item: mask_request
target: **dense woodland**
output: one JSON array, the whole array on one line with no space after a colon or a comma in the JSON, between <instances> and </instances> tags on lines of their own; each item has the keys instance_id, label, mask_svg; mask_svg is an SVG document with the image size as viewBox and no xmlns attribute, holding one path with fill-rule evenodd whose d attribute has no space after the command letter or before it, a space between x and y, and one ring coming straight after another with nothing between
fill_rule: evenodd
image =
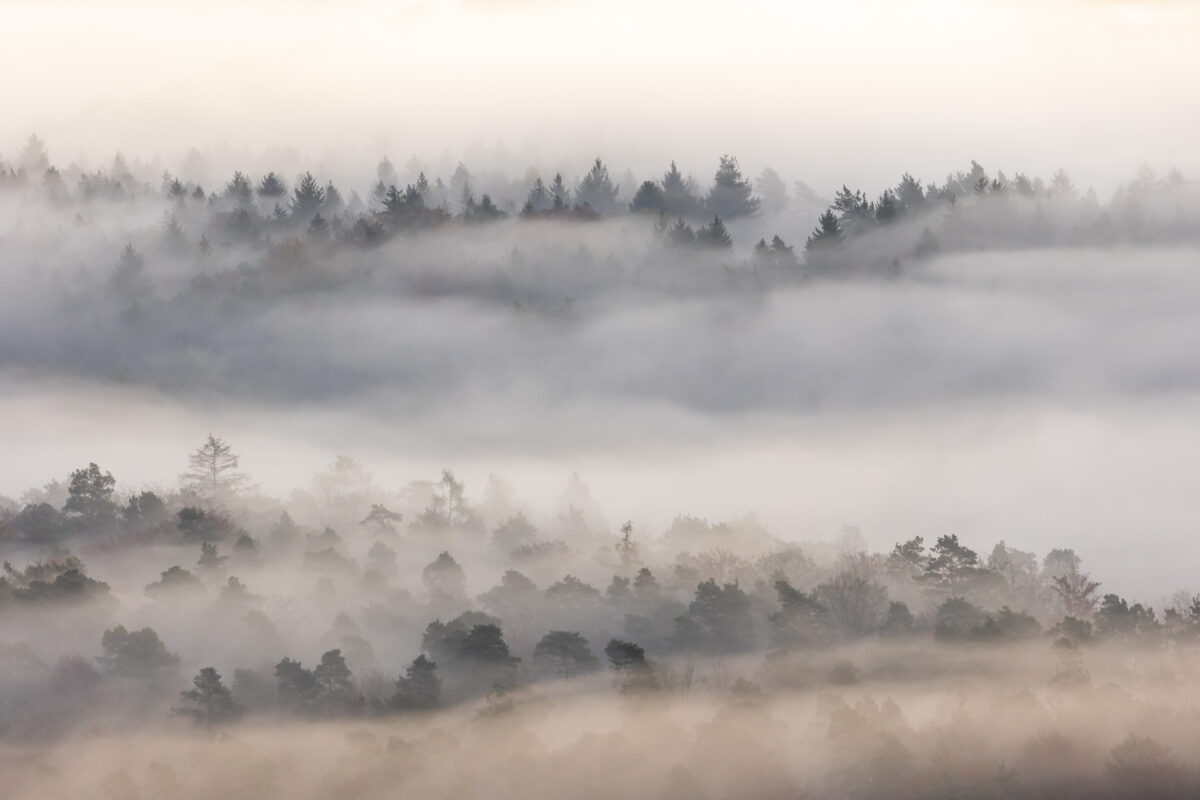
<instances>
[{"instance_id":1,"label":"dense woodland","mask_svg":"<svg viewBox=\"0 0 1200 800\"><path fill-rule=\"evenodd\" d=\"M170 489L118 491L115 476L93 463L5 505L0 529L5 575L0 580L0 650L5 664L0 733L9 742L48 741L96 726L114 732L191 722L206 732L284 721L435 724L438 714L470 709L476 720L517 720L546 704L607 698L632 714L658 703L734 703L730 725L768 725L769 709L800 694L816 692L829 743L876 753L876 767L902 777L899 794L879 794L883 772L859 775L835 765L817 784L854 796L949 796L947 786L968 778L1005 796L1040 796L1064 777L1048 764L1022 775L1010 764L941 763L893 698L936 685L993 681L1045 725L1070 722L1072 710L1116 703L1130 727L1106 731L1107 761L1086 755L1095 746L1043 738L1061 734L1027 730L1026 766L1038 741L1070 755L1081 796L1107 796L1154 784L1171 797L1195 792L1194 765L1171 753L1196 728L1149 721L1158 691L1182 690L1200 647L1200 598L1179 592L1156 607L1108 592L1071 549L1035 553L943 535L898 542L890 552L869 552L859 531L848 527L827 541L797 544L766 528L752 516L717 523L681 514L665 532L607 520L579 476L570 476L557 509L530 509L499 476L476 495L450 472L388 491L356 460L342 456L284 502L260 495L230 444L212 435L186 461Z\"/></svg>"}]
</instances>

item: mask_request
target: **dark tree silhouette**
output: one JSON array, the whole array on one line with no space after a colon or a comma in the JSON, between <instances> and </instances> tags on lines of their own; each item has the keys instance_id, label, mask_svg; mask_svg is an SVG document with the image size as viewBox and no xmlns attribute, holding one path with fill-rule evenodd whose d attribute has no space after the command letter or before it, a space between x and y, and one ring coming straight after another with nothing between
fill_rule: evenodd
<instances>
[{"instance_id":1,"label":"dark tree silhouette","mask_svg":"<svg viewBox=\"0 0 1200 800\"><path fill-rule=\"evenodd\" d=\"M86 467L72 472L69 479L68 496L62 510L74 518L80 526L86 530L102 530L112 525L116 520L117 507L112 498L116 481L110 472L104 472L93 462Z\"/></svg>"},{"instance_id":2,"label":"dark tree silhouette","mask_svg":"<svg viewBox=\"0 0 1200 800\"><path fill-rule=\"evenodd\" d=\"M238 170L227 185L224 191L224 197L243 207L249 207L253 205L253 196L254 190L248 177Z\"/></svg>"},{"instance_id":3,"label":"dark tree silhouette","mask_svg":"<svg viewBox=\"0 0 1200 800\"><path fill-rule=\"evenodd\" d=\"M695 215L701 210L703 204L696 192L692 181L684 176L679 170L676 163L672 161L661 182L665 210L668 216L683 217Z\"/></svg>"},{"instance_id":4,"label":"dark tree silhouette","mask_svg":"<svg viewBox=\"0 0 1200 800\"><path fill-rule=\"evenodd\" d=\"M294 190L290 210L291 217L299 222L308 223L317 215L324 205L325 197L325 191L310 172L306 172L300 178Z\"/></svg>"},{"instance_id":5,"label":"dark tree silhouette","mask_svg":"<svg viewBox=\"0 0 1200 800\"><path fill-rule=\"evenodd\" d=\"M441 692L441 680L437 673L437 664L420 654L406 669L405 675L397 680L396 692L391 701L393 707L406 711L421 711L430 710L437 707Z\"/></svg>"},{"instance_id":6,"label":"dark tree silhouette","mask_svg":"<svg viewBox=\"0 0 1200 800\"><path fill-rule=\"evenodd\" d=\"M695 238L696 244L703 247L714 249L727 249L732 247L732 238L719 216L714 216L712 222L698 229Z\"/></svg>"},{"instance_id":7,"label":"dark tree silhouette","mask_svg":"<svg viewBox=\"0 0 1200 800\"><path fill-rule=\"evenodd\" d=\"M655 181L646 181L641 184L629 206L632 213L664 213L668 210L667 201L663 191Z\"/></svg>"},{"instance_id":8,"label":"dark tree silhouette","mask_svg":"<svg viewBox=\"0 0 1200 800\"><path fill-rule=\"evenodd\" d=\"M229 689L225 687L219 674L214 667L203 667L193 679L193 689L181 692L181 696L188 705L175 709L176 713L191 717L198 723L207 728L211 728L234 721L241 716L243 709L234 699Z\"/></svg>"},{"instance_id":9,"label":"dark tree silhouette","mask_svg":"<svg viewBox=\"0 0 1200 800\"><path fill-rule=\"evenodd\" d=\"M260 182L257 191L260 196L266 198L271 199L283 197L287 193L287 189L286 185L280 177L273 172L269 172Z\"/></svg>"},{"instance_id":10,"label":"dark tree silhouette","mask_svg":"<svg viewBox=\"0 0 1200 800\"><path fill-rule=\"evenodd\" d=\"M529 216L550 210L554 205L554 198L542 180L539 176L533 183L521 212L523 216Z\"/></svg>"},{"instance_id":11,"label":"dark tree silhouette","mask_svg":"<svg viewBox=\"0 0 1200 800\"><path fill-rule=\"evenodd\" d=\"M103 654L97 658L105 674L117 677L140 679L161 679L175 672L180 662L180 657L168 651L156 632L148 627L129 632L123 625L104 631L101 642Z\"/></svg>"},{"instance_id":12,"label":"dark tree silhouette","mask_svg":"<svg viewBox=\"0 0 1200 800\"><path fill-rule=\"evenodd\" d=\"M952 595L961 590L964 584L979 573L978 556L974 551L960 543L957 535L946 535L939 537L931 552L925 567L924 580L936 587L943 589Z\"/></svg>"},{"instance_id":13,"label":"dark tree silhouette","mask_svg":"<svg viewBox=\"0 0 1200 800\"><path fill-rule=\"evenodd\" d=\"M780 606L780 610L768 616L771 627L773 643L782 650L812 647L826 641L828 637L827 609L817 601L816 597L795 589L785 579L777 579L774 585Z\"/></svg>"},{"instance_id":14,"label":"dark tree silhouette","mask_svg":"<svg viewBox=\"0 0 1200 800\"><path fill-rule=\"evenodd\" d=\"M708 652L717 654L745 652L754 645L754 624L750 600L736 583L719 586L712 578L697 586L695 596L686 613L676 619L675 645L683 650Z\"/></svg>"},{"instance_id":15,"label":"dark tree silhouette","mask_svg":"<svg viewBox=\"0 0 1200 800\"><path fill-rule=\"evenodd\" d=\"M806 256L811 260L827 258L842 243L843 233L839 220L832 210L828 210L820 216L818 227L807 239L805 245Z\"/></svg>"},{"instance_id":16,"label":"dark tree silhouette","mask_svg":"<svg viewBox=\"0 0 1200 800\"><path fill-rule=\"evenodd\" d=\"M581 205L589 207L597 213L604 216L614 213L618 208L617 198L619 189L610 178L607 168L598 156L589 171L579 183L575 192L576 202Z\"/></svg>"},{"instance_id":17,"label":"dark tree silhouette","mask_svg":"<svg viewBox=\"0 0 1200 800\"><path fill-rule=\"evenodd\" d=\"M586 639L579 632L552 631L538 641L533 654L534 660L544 666L548 666L560 674L564 680L569 680L571 674L594 670L598 665L598 661L591 651Z\"/></svg>"},{"instance_id":18,"label":"dark tree silhouette","mask_svg":"<svg viewBox=\"0 0 1200 800\"><path fill-rule=\"evenodd\" d=\"M612 639L605 647L605 655L609 658L610 667L616 671L634 671L648 668L644 649L635 643L616 639Z\"/></svg>"},{"instance_id":19,"label":"dark tree silhouette","mask_svg":"<svg viewBox=\"0 0 1200 800\"><path fill-rule=\"evenodd\" d=\"M755 215L759 212L760 200L754 196L751 182L743 177L736 158L726 155L721 157L705 206L708 211L719 217L730 220Z\"/></svg>"},{"instance_id":20,"label":"dark tree silhouette","mask_svg":"<svg viewBox=\"0 0 1200 800\"><path fill-rule=\"evenodd\" d=\"M204 587L200 580L189 571L179 566L175 565L162 572L159 581L147 585L144 590L147 596L157 599L166 599L188 595L203 595Z\"/></svg>"},{"instance_id":21,"label":"dark tree silhouette","mask_svg":"<svg viewBox=\"0 0 1200 800\"><path fill-rule=\"evenodd\" d=\"M274 672L276 679L278 701L281 708L294 712L308 712L319 691L316 678L313 671L302 667L301 663L285 657L276 666Z\"/></svg>"},{"instance_id":22,"label":"dark tree silhouette","mask_svg":"<svg viewBox=\"0 0 1200 800\"><path fill-rule=\"evenodd\" d=\"M356 693L352 675L339 648L322 653L321 661L313 671L314 679L322 695L329 696L346 696Z\"/></svg>"}]
</instances>

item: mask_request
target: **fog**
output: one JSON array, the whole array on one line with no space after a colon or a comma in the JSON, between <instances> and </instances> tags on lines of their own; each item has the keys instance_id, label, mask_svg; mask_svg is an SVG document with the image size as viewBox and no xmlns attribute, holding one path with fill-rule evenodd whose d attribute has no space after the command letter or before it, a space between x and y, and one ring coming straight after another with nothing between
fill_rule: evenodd
<instances>
[{"instance_id":1,"label":"fog","mask_svg":"<svg viewBox=\"0 0 1200 800\"><path fill-rule=\"evenodd\" d=\"M540 502L550 501L571 472L580 472L609 507L661 530L680 512L727 519L753 510L785 539L821 538L852 524L877 548L911 536L952 533L1036 549L1048 541L1084 552L1122 590L1144 594L1189 587L1195 455L1188 443L1199 375L1185 343L1197 338L1195 247L1177 233L1147 231L1122 241L1034 242L1010 204L992 211L981 198L969 216L934 217L945 252L913 258L910 243L922 221L865 234L852 244L874 268L837 277L757 261L746 244L777 232L798 245L813 223L796 206L729 223L736 240L729 257L664 247L649 219L621 215L581 225L515 220L403 237L369 249L319 244L284 227L262 243L221 242L210 204L167 205L151 194L135 204L85 203L86 223L74 222L75 202L31 212L30 196L10 194L6 291L0 321L0 430L10 455L0 467L0 492L13 498L92 459L114 471L124 491L173 484L185 454L213 430L235 443L263 490L282 498L341 453L361 459L391 488L451 466L477 490L495 472ZM204 256L166 249L161 236L166 212L186 221L187 248L208 230L217 249ZM126 240L146 254L136 289L113 283ZM1173 191L1193 214L1193 183ZM1123 188L1102 213L1120 213ZM1162 213L1173 226L1180 209L1168 203Z\"/></svg>"},{"instance_id":2,"label":"fog","mask_svg":"<svg viewBox=\"0 0 1200 800\"><path fill-rule=\"evenodd\" d=\"M0 134L0 760L4 797L372 797L929 798L1194 797L1199 783L1196 665L1200 650L1195 423L1200 407L1200 165L1194 153L1197 5L1180 0L779 3L568 2L0 3L0 69L8 76Z\"/></svg>"},{"instance_id":3,"label":"fog","mask_svg":"<svg viewBox=\"0 0 1200 800\"><path fill-rule=\"evenodd\" d=\"M33 126L72 158L99 164L124 147L176 170L191 147L215 155L223 172L267 152L365 181L363 160L387 152L402 161L414 155L452 165L489 155L514 172L552 159L556 168L603 153L621 169L654 170L670 159L697 166L718 150L741 152L755 171L769 162L828 192L843 182L877 184L891 178L898 165L931 176L972 158L1048 174L1063 164L1100 190L1113 188L1131 164L1165 159L1195 173L1200 167L1191 141L1200 73L1192 48L1199 13L1192 0L953 0L741 3L736 12L717 2L600 2L569 0L254 3L6 2L0 71L22 77L6 86L6 113L0 121L0 150L18 147Z\"/></svg>"}]
</instances>

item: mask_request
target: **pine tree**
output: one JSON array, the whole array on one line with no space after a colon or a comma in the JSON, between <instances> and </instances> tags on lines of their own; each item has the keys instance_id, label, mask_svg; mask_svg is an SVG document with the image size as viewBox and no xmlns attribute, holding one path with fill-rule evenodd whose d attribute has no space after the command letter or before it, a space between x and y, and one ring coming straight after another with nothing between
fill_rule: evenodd
<instances>
[{"instance_id":1,"label":"pine tree","mask_svg":"<svg viewBox=\"0 0 1200 800\"><path fill-rule=\"evenodd\" d=\"M164 195L173 200L178 200L186 196L187 192L187 188L185 184L176 177L171 176L170 172L164 171L161 180L161 185Z\"/></svg>"},{"instance_id":2,"label":"pine tree","mask_svg":"<svg viewBox=\"0 0 1200 800\"><path fill-rule=\"evenodd\" d=\"M248 484L248 476L238 471L239 457L232 452L231 447L220 438L210 434L204 444L189 456L189 468L182 477L184 488L213 504L219 505L231 498Z\"/></svg>"},{"instance_id":3,"label":"pine tree","mask_svg":"<svg viewBox=\"0 0 1200 800\"><path fill-rule=\"evenodd\" d=\"M331 217L337 214L345 208L345 202L340 191L336 187L331 180L326 185L324 190L325 198L322 206L322 210L326 215Z\"/></svg>"},{"instance_id":4,"label":"pine tree","mask_svg":"<svg viewBox=\"0 0 1200 800\"><path fill-rule=\"evenodd\" d=\"M874 214L875 222L882 225L888 224L896 220L900 215L903 209L899 203L894 192L890 189L885 189L875 204Z\"/></svg>"},{"instance_id":5,"label":"pine tree","mask_svg":"<svg viewBox=\"0 0 1200 800\"><path fill-rule=\"evenodd\" d=\"M736 158L726 155L721 157L705 206L709 212L726 219L734 219L755 215L759 212L760 202L753 194L753 188L751 182L743 177Z\"/></svg>"},{"instance_id":6,"label":"pine tree","mask_svg":"<svg viewBox=\"0 0 1200 800\"><path fill-rule=\"evenodd\" d=\"M696 240L696 232L681 218L677 218L676 222L671 225L667 232L668 241L673 245L677 247L685 247L693 245Z\"/></svg>"},{"instance_id":7,"label":"pine tree","mask_svg":"<svg viewBox=\"0 0 1200 800\"><path fill-rule=\"evenodd\" d=\"M606 216L615 212L618 208L617 199L619 188L611 181L607 168L598 156L594 162L592 167L580 182L576 189L576 200L578 204L589 207L598 214Z\"/></svg>"},{"instance_id":8,"label":"pine tree","mask_svg":"<svg viewBox=\"0 0 1200 800\"><path fill-rule=\"evenodd\" d=\"M641 185L630 204L630 210L635 213L651 212L656 214L665 212L667 208L666 198L661 188L653 181L645 181Z\"/></svg>"},{"instance_id":9,"label":"pine tree","mask_svg":"<svg viewBox=\"0 0 1200 800\"><path fill-rule=\"evenodd\" d=\"M287 192L287 188L282 179L273 172L269 172L261 181L257 190L258 194L263 197L270 198L276 198L284 196Z\"/></svg>"},{"instance_id":10,"label":"pine tree","mask_svg":"<svg viewBox=\"0 0 1200 800\"><path fill-rule=\"evenodd\" d=\"M174 672L180 663L179 656L168 651L156 632L148 627L130 632L123 626L119 626L105 631L102 636L101 644L103 652L97 659L105 673L116 677L153 680L160 679Z\"/></svg>"},{"instance_id":11,"label":"pine tree","mask_svg":"<svg viewBox=\"0 0 1200 800\"><path fill-rule=\"evenodd\" d=\"M80 523L89 529L105 527L116 520L117 507L112 498L116 481L110 472L104 472L93 462L84 468L73 471L70 476L67 499L63 506L63 511L76 516Z\"/></svg>"},{"instance_id":12,"label":"pine tree","mask_svg":"<svg viewBox=\"0 0 1200 800\"><path fill-rule=\"evenodd\" d=\"M732 239L725 226L719 216L714 216L713 221L697 230L695 240L697 245L714 249L726 249L732 247Z\"/></svg>"},{"instance_id":13,"label":"pine tree","mask_svg":"<svg viewBox=\"0 0 1200 800\"><path fill-rule=\"evenodd\" d=\"M303 222L309 220L322 209L326 193L310 172L306 172L299 180L293 192L293 198L290 211L292 218Z\"/></svg>"},{"instance_id":14,"label":"pine tree","mask_svg":"<svg viewBox=\"0 0 1200 800\"><path fill-rule=\"evenodd\" d=\"M465 588L466 580L464 572L461 567L448 552L443 551L436 559L425 567L423 571L423 581L433 601L456 601L465 598Z\"/></svg>"},{"instance_id":15,"label":"pine tree","mask_svg":"<svg viewBox=\"0 0 1200 800\"><path fill-rule=\"evenodd\" d=\"M352 676L340 649L334 649L324 653L319 664L313 671L313 676L320 692L327 696L344 696L354 693L355 689Z\"/></svg>"},{"instance_id":16,"label":"pine tree","mask_svg":"<svg viewBox=\"0 0 1200 800\"><path fill-rule=\"evenodd\" d=\"M798 261L793 248L785 243L780 236L775 235L769 245L764 239L760 239L754 250L755 257L760 261L773 266L784 267L793 267L797 265Z\"/></svg>"},{"instance_id":17,"label":"pine tree","mask_svg":"<svg viewBox=\"0 0 1200 800\"><path fill-rule=\"evenodd\" d=\"M525 204L521 212L523 216L536 215L553 208L553 198L542 179L538 177L534 182L527 196Z\"/></svg>"},{"instance_id":18,"label":"pine tree","mask_svg":"<svg viewBox=\"0 0 1200 800\"><path fill-rule=\"evenodd\" d=\"M845 185L836 193L832 209L837 212L840 231L849 235L857 235L872 225L874 221L874 208L861 191L851 191Z\"/></svg>"},{"instance_id":19,"label":"pine tree","mask_svg":"<svg viewBox=\"0 0 1200 800\"><path fill-rule=\"evenodd\" d=\"M396 708L405 711L423 711L435 708L439 702L441 689L441 679L437 674L437 664L423 655L419 655L406 670L405 675L397 680L397 690L390 703Z\"/></svg>"},{"instance_id":20,"label":"pine tree","mask_svg":"<svg viewBox=\"0 0 1200 800\"><path fill-rule=\"evenodd\" d=\"M561 173L556 173L554 178L550 185L549 190L552 198L553 206L556 210L561 210L569 208L571 201L571 195L570 191L566 186Z\"/></svg>"},{"instance_id":21,"label":"pine tree","mask_svg":"<svg viewBox=\"0 0 1200 800\"><path fill-rule=\"evenodd\" d=\"M810 256L827 253L838 247L842 242L843 234L837 217L831 209L823 213L819 219L819 227L806 239L805 250Z\"/></svg>"},{"instance_id":22,"label":"pine tree","mask_svg":"<svg viewBox=\"0 0 1200 800\"><path fill-rule=\"evenodd\" d=\"M182 699L191 705L175 709L175 713L191 717L206 728L210 728L233 721L243 713L242 707L235 702L229 689L225 687L219 674L213 667L203 667L193 679L193 689L181 692Z\"/></svg>"},{"instance_id":23,"label":"pine tree","mask_svg":"<svg viewBox=\"0 0 1200 800\"><path fill-rule=\"evenodd\" d=\"M319 691L313 670L305 669L300 662L285 657L274 668L279 704L283 709L294 712L303 712L311 709L311 705Z\"/></svg>"},{"instance_id":24,"label":"pine tree","mask_svg":"<svg viewBox=\"0 0 1200 800\"><path fill-rule=\"evenodd\" d=\"M895 191L899 204L907 211L916 211L924 206L926 199L921 183L910 174L905 172Z\"/></svg>"},{"instance_id":25,"label":"pine tree","mask_svg":"<svg viewBox=\"0 0 1200 800\"><path fill-rule=\"evenodd\" d=\"M477 204L472 198L468 198L465 209L462 216L463 220L469 224L483 224L496 221L505 218L507 214L496 206L489 194L485 193Z\"/></svg>"},{"instance_id":26,"label":"pine tree","mask_svg":"<svg viewBox=\"0 0 1200 800\"><path fill-rule=\"evenodd\" d=\"M627 520L620 528L621 537L615 546L622 563L628 565L637 561L638 557L638 546L633 540L633 525L631 520Z\"/></svg>"},{"instance_id":27,"label":"pine tree","mask_svg":"<svg viewBox=\"0 0 1200 800\"><path fill-rule=\"evenodd\" d=\"M535 661L547 666L560 674L564 680L569 680L572 673L586 672L596 669L600 663L592 652L586 639L579 632L561 631L551 631L536 643L533 655Z\"/></svg>"},{"instance_id":28,"label":"pine tree","mask_svg":"<svg viewBox=\"0 0 1200 800\"><path fill-rule=\"evenodd\" d=\"M702 203L697 195L690 179L684 177L673 160L668 170L664 175L661 182L665 209L668 215L679 217L684 217L694 215L700 210Z\"/></svg>"},{"instance_id":29,"label":"pine tree","mask_svg":"<svg viewBox=\"0 0 1200 800\"><path fill-rule=\"evenodd\" d=\"M245 207L252 204L253 190L252 186L248 177L239 171L235 171L234 175L226 187L224 194L225 197L235 202L239 205Z\"/></svg>"}]
</instances>

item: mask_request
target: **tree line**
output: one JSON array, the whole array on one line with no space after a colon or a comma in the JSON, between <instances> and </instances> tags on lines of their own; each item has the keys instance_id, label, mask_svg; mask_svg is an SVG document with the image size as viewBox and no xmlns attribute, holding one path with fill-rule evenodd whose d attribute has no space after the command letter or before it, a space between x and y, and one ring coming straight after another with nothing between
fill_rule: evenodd
<instances>
[{"instance_id":1,"label":"tree line","mask_svg":"<svg viewBox=\"0 0 1200 800\"><path fill-rule=\"evenodd\" d=\"M844 530L833 554L776 539L751 520L716 523L682 515L655 541L628 522L612 533L588 518L586 490L573 478L566 510L543 527L496 499L505 493L493 486L490 510L469 499L465 485L447 469L438 480L410 485L400 512L368 485L352 459L339 459L320 481L327 510L337 510L349 529L306 529L282 509L268 531L241 522L255 490L230 444L211 435L187 458L178 493L166 496L145 490L118 497L114 476L93 463L72 472L65 483L42 490L46 497L0 516L0 548L15 553L34 545L51 554L19 569L6 561L0 583L0 616L94 613L114 622L127 609L71 550L174 558L142 592L151 609L191 609L232 638L240 628L275 666L235 665L229 686L216 663L201 666L176 710L211 727L253 712L319 717L420 712L482 698L493 704L537 681L593 679L605 660L616 692L631 696L689 691L696 661L765 655L766 675L783 682L796 661L866 640L902 648L927 643L982 646L1043 643L1058 655L1057 686L1087 683L1086 652L1093 647L1157 648L1200 645L1200 596L1177 594L1163 611L1105 592L1071 549L1053 549L1042 558L999 542L985 558L952 534L897 542L889 553L872 552L853 529ZM182 663L151 626L133 630L116 623L101 636L101 656L69 658L54 668L66 684L86 688L104 681L135 694L166 692ZM315 665L297 659L253 585L280 570L361 602L362 611L338 614ZM378 671L378 648L400 650L415 643L406 667L389 677ZM472 597L468 570L502 575L493 587ZM824 678L836 684L856 681L857 666L841 662ZM433 546L441 548L412 581L402 568Z\"/></svg>"}]
</instances>

